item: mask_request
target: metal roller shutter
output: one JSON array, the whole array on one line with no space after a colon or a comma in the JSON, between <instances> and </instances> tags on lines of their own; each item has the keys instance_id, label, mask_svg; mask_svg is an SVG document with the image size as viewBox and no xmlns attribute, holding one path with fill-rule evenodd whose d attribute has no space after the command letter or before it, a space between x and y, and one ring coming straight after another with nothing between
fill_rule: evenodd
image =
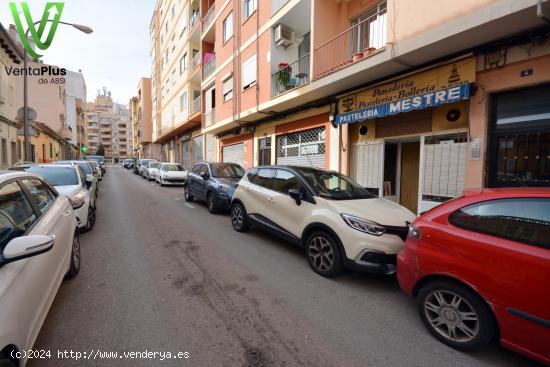
<instances>
[{"instance_id":1,"label":"metal roller shutter","mask_svg":"<svg viewBox=\"0 0 550 367\"><path fill-rule=\"evenodd\" d=\"M288 134L277 137L277 164L284 165L291 165L312 167L321 168L325 168L325 128L314 129Z\"/></svg>"},{"instance_id":2,"label":"metal roller shutter","mask_svg":"<svg viewBox=\"0 0 550 367\"><path fill-rule=\"evenodd\" d=\"M240 143L232 145L223 146L222 151L222 161L229 163L236 163L244 167L244 143Z\"/></svg>"}]
</instances>

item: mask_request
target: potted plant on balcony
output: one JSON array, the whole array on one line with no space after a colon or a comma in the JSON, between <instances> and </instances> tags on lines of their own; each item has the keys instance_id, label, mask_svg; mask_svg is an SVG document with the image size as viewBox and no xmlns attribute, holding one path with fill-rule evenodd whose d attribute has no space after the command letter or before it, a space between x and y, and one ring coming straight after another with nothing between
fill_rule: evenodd
<instances>
[{"instance_id":1,"label":"potted plant on balcony","mask_svg":"<svg viewBox=\"0 0 550 367\"><path fill-rule=\"evenodd\" d=\"M363 52L363 57L367 57L373 53L373 52L377 49L373 47L370 47L366 48Z\"/></svg>"},{"instance_id":2,"label":"potted plant on balcony","mask_svg":"<svg viewBox=\"0 0 550 367\"><path fill-rule=\"evenodd\" d=\"M283 62L278 64L279 69L276 73L276 78L278 82L279 92L285 91L290 81L291 76L292 68L288 63Z\"/></svg>"},{"instance_id":3,"label":"potted plant on balcony","mask_svg":"<svg viewBox=\"0 0 550 367\"><path fill-rule=\"evenodd\" d=\"M352 55L352 61L355 62L356 62L362 59L363 57L363 52L358 52Z\"/></svg>"}]
</instances>

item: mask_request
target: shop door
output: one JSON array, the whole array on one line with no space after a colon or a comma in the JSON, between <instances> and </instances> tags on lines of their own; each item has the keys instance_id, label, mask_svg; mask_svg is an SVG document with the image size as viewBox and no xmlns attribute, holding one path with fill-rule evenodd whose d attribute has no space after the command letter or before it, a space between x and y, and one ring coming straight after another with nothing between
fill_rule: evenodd
<instances>
[{"instance_id":1,"label":"shop door","mask_svg":"<svg viewBox=\"0 0 550 367\"><path fill-rule=\"evenodd\" d=\"M238 144L230 145L222 147L222 161L226 163L236 163L244 167L244 143L240 143Z\"/></svg>"},{"instance_id":2,"label":"shop door","mask_svg":"<svg viewBox=\"0 0 550 367\"><path fill-rule=\"evenodd\" d=\"M189 141L185 141L181 143L182 149L182 165L185 170L189 170L191 168L190 165L190 143Z\"/></svg>"},{"instance_id":3,"label":"shop door","mask_svg":"<svg viewBox=\"0 0 550 367\"><path fill-rule=\"evenodd\" d=\"M400 204L406 207L414 213L417 213L418 200L419 180L420 145L420 142L408 142L406 143L402 143L401 158L401 172L400 195Z\"/></svg>"}]
</instances>

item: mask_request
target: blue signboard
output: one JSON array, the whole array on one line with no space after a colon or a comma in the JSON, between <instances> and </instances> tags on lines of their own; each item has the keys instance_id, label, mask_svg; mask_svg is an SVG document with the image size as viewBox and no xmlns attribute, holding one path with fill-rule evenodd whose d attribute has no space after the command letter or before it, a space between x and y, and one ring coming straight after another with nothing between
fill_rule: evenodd
<instances>
[{"instance_id":1,"label":"blue signboard","mask_svg":"<svg viewBox=\"0 0 550 367\"><path fill-rule=\"evenodd\" d=\"M470 95L470 84L463 84L458 86L422 94L413 96L395 101L390 102L367 108L353 111L336 115L335 123L338 125L343 124L359 122L394 115L405 112L424 109L431 107L436 107L444 104L457 102L461 100L468 99Z\"/></svg>"}]
</instances>

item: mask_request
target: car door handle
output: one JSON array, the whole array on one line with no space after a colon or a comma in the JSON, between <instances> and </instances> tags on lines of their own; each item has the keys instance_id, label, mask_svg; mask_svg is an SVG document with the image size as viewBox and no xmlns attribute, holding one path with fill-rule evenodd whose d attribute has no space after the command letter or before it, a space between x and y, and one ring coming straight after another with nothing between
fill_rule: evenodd
<instances>
[{"instance_id":1,"label":"car door handle","mask_svg":"<svg viewBox=\"0 0 550 367\"><path fill-rule=\"evenodd\" d=\"M267 197L267 199L268 201L273 203L274 202L274 198L272 197Z\"/></svg>"},{"instance_id":2,"label":"car door handle","mask_svg":"<svg viewBox=\"0 0 550 367\"><path fill-rule=\"evenodd\" d=\"M243 187L246 191L250 191L250 188L247 186L243 186Z\"/></svg>"},{"instance_id":3,"label":"car door handle","mask_svg":"<svg viewBox=\"0 0 550 367\"><path fill-rule=\"evenodd\" d=\"M72 210L67 210L69 211L65 211L63 214L63 216L69 216L72 212Z\"/></svg>"}]
</instances>

